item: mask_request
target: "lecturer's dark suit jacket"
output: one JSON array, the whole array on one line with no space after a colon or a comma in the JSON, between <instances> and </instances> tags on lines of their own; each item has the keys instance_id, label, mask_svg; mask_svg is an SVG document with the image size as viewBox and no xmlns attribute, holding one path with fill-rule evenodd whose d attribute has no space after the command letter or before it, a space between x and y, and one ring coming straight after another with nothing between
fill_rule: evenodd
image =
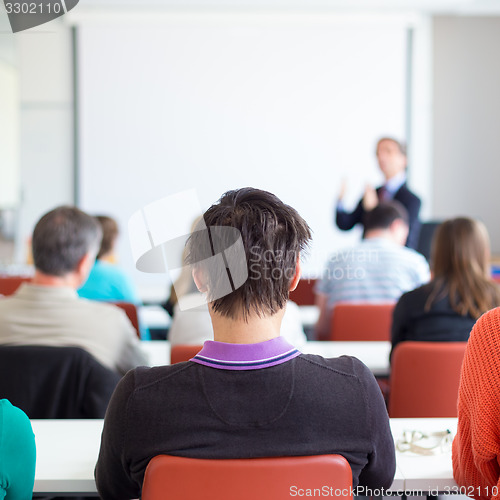
<instances>
[{"instance_id":1,"label":"lecturer's dark suit jacket","mask_svg":"<svg viewBox=\"0 0 500 500\"><path fill-rule=\"evenodd\" d=\"M401 203L407 209L409 216L409 235L407 241L406 246L414 249L417 247L420 228L419 213L421 205L421 200L415 194L410 191L405 182L395 194L393 199ZM344 211L336 210L336 223L340 230L351 230L357 223L362 223L365 211L363 207L362 198L354 211L349 213ZM377 188L378 193L381 187Z\"/></svg>"}]
</instances>

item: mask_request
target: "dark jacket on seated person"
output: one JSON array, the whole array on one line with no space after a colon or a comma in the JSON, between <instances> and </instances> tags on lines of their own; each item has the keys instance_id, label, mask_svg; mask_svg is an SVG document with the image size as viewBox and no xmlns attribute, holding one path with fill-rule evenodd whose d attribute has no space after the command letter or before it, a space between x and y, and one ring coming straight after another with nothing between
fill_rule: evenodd
<instances>
[{"instance_id":1,"label":"dark jacket on seated person","mask_svg":"<svg viewBox=\"0 0 500 500\"><path fill-rule=\"evenodd\" d=\"M403 294L396 305L393 313L392 336L392 350L399 343L403 341L434 341L438 342L449 341L467 341L471 330L477 320L469 314L461 315L452 308L448 294L433 302L429 310L425 307L434 286L432 282L411 291Z\"/></svg>"},{"instance_id":2,"label":"dark jacket on seated person","mask_svg":"<svg viewBox=\"0 0 500 500\"><path fill-rule=\"evenodd\" d=\"M108 403L120 376L102 365L86 351L77 347L58 347L38 346L0 346L0 396L10 400L12 404L22 409L31 419L44 418L54 419L63 418L73 419L90 418L104 418Z\"/></svg>"}]
</instances>

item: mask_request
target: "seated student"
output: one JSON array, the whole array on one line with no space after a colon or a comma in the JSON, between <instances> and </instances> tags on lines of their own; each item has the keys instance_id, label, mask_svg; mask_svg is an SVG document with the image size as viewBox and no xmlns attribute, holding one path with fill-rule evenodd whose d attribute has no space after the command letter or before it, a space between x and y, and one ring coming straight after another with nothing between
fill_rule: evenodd
<instances>
[{"instance_id":1,"label":"seated student","mask_svg":"<svg viewBox=\"0 0 500 500\"><path fill-rule=\"evenodd\" d=\"M430 283L402 295L394 309L392 329L392 347L405 340L431 341L467 341L471 330L478 317L488 310L500 305L500 288L490 279L490 251L488 234L484 225L478 221L467 218L455 218L444 222L437 228L433 241L431 262L433 271L433 278Z\"/></svg>"},{"instance_id":2,"label":"seated student","mask_svg":"<svg viewBox=\"0 0 500 500\"><path fill-rule=\"evenodd\" d=\"M31 500L34 486L36 453L35 444L35 439L29 419L23 411L12 405L7 399L0 399L0 498L7 500Z\"/></svg>"},{"instance_id":3,"label":"seated student","mask_svg":"<svg viewBox=\"0 0 500 500\"><path fill-rule=\"evenodd\" d=\"M354 247L340 250L334 253L330 258L322 280L316 285L317 303L321 312L316 327L316 335L318 339L325 339L329 336L331 317L336 302L368 302L372 303L395 302L402 294L427 282L431 278L428 263L422 255L411 249L404 246L408 233L408 214L403 205L395 200L381 203L364 215L364 239Z\"/></svg>"},{"instance_id":4,"label":"seated student","mask_svg":"<svg viewBox=\"0 0 500 500\"><path fill-rule=\"evenodd\" d=\"M453 475L458 485L464 488L465 495L478 499L499 498L500 490L500 400L499 395L500 373L500 354L499 343L500 321L500 307L487 312L480 317L472 329L466 349L462 367L458 398L458 426L452 449Z\"/></svg>"},{"instance_id":5,"label":"seated student","mask_svg":"<svg viewBox=\"0 0 500 500\"><path fill-rule=\"evenodd\" d=\"M120 373L125 373L132 368L146 363L146 359L134 329L123 311L115 306L79 298L76 291L87 277L99 247L102 233L99 225L94 218L74 207L61 206L45 214L37 223L33 233L32 244L35 273L31 282L23 284L13 295L0 300L0 345L27 345L72 346L80 347L90 353L103 365Z\"/></svg>"},{"instance_id":6,"label":"seated student","mask_svg":"<svg viewBox=\"0 0 500 500\"><path fill-rule=\"evenodd\" d=\"M97 254L96 259L87 279L77 292L80 297L95 300L118 302L126 302L141 306L141 301L131 280L123 270L115 264L115 247L119 232L118 225L116 221L112 218L104 215L100 215L95 217L101 226L103 235L100 248ZM140 325L141 338L145 340L150 340L150 334L148 329Z\"/></svg>"},{"instance_id":7,"label":"seated student","mask_svg":"<svg viewBox=\"0 0 500 500\"><path fill-rule=\"evenodd\" d=\"M97 254L95 263L91 270L87 279L83 285L79 288L78 293L80 297L96 300L115 301L122 301L136 304L140 304L140 299L131 280L119 267L115 265L115 247L119 232L118 226L115 220L110 217L101 215L95 217L101 226L103 236L102 237L100 248Z\"/></svg>"},{"instance_id":8,"label":"seated student","mask_svg":"<svg viewBox=\"0 0 500 500\"><path fill-rule=\"evenodd\" d=\"M203 214L207 229L194 232L188 242L189 260L197 286L206 295L214 332L214 341L206 341L202 351L190 361L169 366L133 369L121 380L109 404L105 419L100 451L95 473L98 492L103 500L136 498L140 496L145 470L151 458L159 454L204 458L242 458L276 456L293 456L338 453L346 457L352 469L354 487L386 488L391 485L395 470L395 451L386 409L379 387L369 369L356 358L345 356L334 359L302 354L280 336L280 327L289 291L295 289L300 277L300 254L310 239L310 228L295 210L270 193L251 187L228 192ZM241 247L233 241L221 246L227 260L221 258L209 259L213 254L208 232L212 235L235 227ZM222 287L233 284L226 296Z\"/></svg>"}]
</instances>

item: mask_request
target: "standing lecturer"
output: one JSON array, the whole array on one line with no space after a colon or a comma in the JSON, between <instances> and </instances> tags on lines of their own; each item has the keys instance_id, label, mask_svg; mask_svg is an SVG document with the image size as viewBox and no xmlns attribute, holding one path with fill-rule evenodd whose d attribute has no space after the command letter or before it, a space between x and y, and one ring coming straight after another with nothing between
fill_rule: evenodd
<instances>
[{"instance_id":1,"label":"standing lecturer","mask_svg":"<svg viewBox=\"0 0 500 500\"><path fill-rule=\"evenodd\" d=\"M353 212L347 212L344 207L343 200L346 189L346 182L342 184L336 209L336 223L340 230L350 230L357 224L362 222L364 213L374 208L381 201L397 200L407 209L409 217L409 233L406 246L412 248L417 247L420 225L418 218L421 204L421 200L406 186L406 171L407 159L405 146L393 138L385 137L379 140L377 144L376 153L379 166L385 178L385 184L375 189L371 186L367 185L364 195Z\"/></svg>"}]
</instances>

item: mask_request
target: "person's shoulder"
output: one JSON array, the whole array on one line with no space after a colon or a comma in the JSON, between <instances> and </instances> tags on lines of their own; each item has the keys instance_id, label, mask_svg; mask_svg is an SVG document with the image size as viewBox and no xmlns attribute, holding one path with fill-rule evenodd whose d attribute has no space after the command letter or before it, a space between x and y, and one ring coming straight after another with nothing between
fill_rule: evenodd
<instances>
[{"instance_id":1,"label":"person's shoulder","mask_svg":"<svg viewBox=\"0 0 500 500\"><path fill-rule=\"evenodd\" d=\"M189 361L167 365L152 367L141 366L128 371L119 383L122 389L126 387L126 392L135 393L164 383L170 379L180 380L177 377L191 377L193 370L197 367L196 363ZM177 385L175 381L172 381L173 386Z\"/></svg>"},{"instance_id":2,"label":"person's shoulder","mask_svg":"<svg viewBox=\"0 0 500 500\"><path fill-rule=\"evenodd\" d=\"M498 373L500 368L500 361L498 335L500 328L500 306L484 313L475 323L470 334L466 349L466 357L470 362L464 364L464 370L468 372L472 372L476 371L496 377L498 377Z\"/></svg>"},{"instance_id":3,"label":"person's shoulder","mask_svg":"<svg viewBox=\"0 0 500 500\"><path fill-rule=\"evenodd\" d=\"M8 311L11 309L13 302L14 304L17 300L14 294L9 296L0 296L0 311Z\"/></svg>"},{"instance_id":4,"label":"person's shoulder","mask_svg":"<svg viewBox=\"0 0 500 500\"><path fill-rule=\"evenodd\" d=\"M364 378L366 375L371 373L368 367L356 357L344 355L336 358L325 358L321 356L312 354L302 354L296 358L299 362L303 362L307 363L319 371L322 371L323 375L321 376L327 376L328 372L333 376Z\"/></svg>"},{"instance_id":5,"label":"person's shoulder","mask_svg":"<svg viewBox=\"0 0 500 500\"><path fill-rule=\"evenodd\" d=\"M327 267L332 268L350 264L358 259L359 255L366 252L366 248L371 246L372 242L369 240L362 240L355 245L340 248L330 253L327 263Z\"/></svg>"},{"instance_id":6,"label":"person's shoulder","mask_svg":"<svg viewBox=\"0 0 500 500\"><path fill-rule=\"evenodd\" d=\"M129 280L124 270L118 266L107 262L96 261L96 263L92 270L90 277L95 284L97 284L104 281L108 287L120 287L129 285Z\"/></svg>"},{"instance_id":7,"label":"person's shoulder","mask_svg":"<svg viewBox=\"0 0 500 500\"><path fill-rule=\"evenodd\" d=\"M406 301L424 299L426 300L429 296L433 289L433 283L427 283L407 292L406 292L401 295L400 301Z\"/></svg>"},{"instance_id":8,"label":"person's shoulder","mask_svg":"<svg viewBox=\"0 0 500 500\"><path fill-rule=\"evenodd\" d=\"M11 404L8 399L0 399L0 413L4 422L8 421L29 421L29 419L23 410Z\"/></svg>"},{"instance_id":9,"label":"person's shoulder","mask_svg":"<svg viewBox=\"0 0 500 500\"><path fill-rule=\"evenodd\" d=\"M22 303L27 299L30 300L32 297L40 294L41 290L30 283L23 283L15 292L9 295L0 295L0 308L8 310L12 305Z\"/></svg>"},{"instance_id":10,"label":"person's shoulder","mask_svg":"<svg viewBox=\"0 0 500 500\"><path fill-rule=\"evenodd\" d=\"M11 412L15 407L12 405L8 399L0 399L0 411L3 413Z\"/></svg>"},{"instance_id":11,"label":"person's shoulder","mask_svg":"<svg viewBox=\"0 0 500 500\"><path fill-rule=\"evenodd\" d=\"M348 246L350 247L342 247L334 250L329 254L327 264L333 263L337 263L346 259L344 257L349 255L354 251L356 247L352 246Z\"/></svg>"},{"instance_id":12,"label":"person's shoulder","mask_svg":"<svg viewBox=\"0 0 500 500\"><path fill-rule=\"evenodd\" d=\"M395 199L402 197L406 198L408 200L412 200L420 202L420 200L419 196L414 193L408 186L406 182L405 182L396 193L395 195Z\"/></svg>"},{"instance_id":13,"label":"person's shoulder","mask_svg":"<svg viewBox=\"0 0 500 500\"><path fill-rule=\"evenodd\" d=\"M122 268L117 265L106 262L99 262L99 266L94 269L98 270L101 275L117 279L122 279L126 278L126 273Z\"/></svg>"},{"instance_id":14,"label":"person's shoulder","mask_svg":"<svg viewBox=\"0 0 500 500\"><path fill-rule=\"evenodd\" d=\"M85 298L78 298L77 307L80 308L81 312L86 314L89 321L95 320L96 322L109 321L122 321L126 316L126 312L114 304Z\"/></svg>"},{"instance_id":15,"label":"person's shoulder","mask_svg":"<svg viewBox=\"0 0 500 500\"><path fill-rule=\"evenodd\" d=\"M405 307L410 307L415 310L419 310L423 308L426 302L432 291L432 283L427 283L407 292L403 293L397 301L398 308Z\"/></svg>"},{"instance_id":16,"label":"person's shoulder","mask_svg":"<svg viewBox=\"0 0 500 500\"><path fill-rule=\"evenodd\" d=\"M494 336L496 339L500 325L500 306L490 310L481 315L474 325L474 330L483 332L485 334Z\"/></svg>"},{"instance_id":17,"label":"person's shoulder","mask_svg":"<svg viewBox=\"0 0 500 500\"><path fill-rule=\"evenodd\" d=\"M424 256L420 253L414 249L404 246L400 245L396 245L395 251L402 256L404 256L408 259L412 261L425 266L428 267L428 263Z\"/></svg>"},{"instance_id":18,"label":"person's shoulder","mask_svg":"<svg viewBox=\"0 0 500 500\"><path fill-rule=\"evenodd\" d=\"M98 300L83 298L85 297L78 297L77 303L80 308L85 309L89 311L94 311L97 313L105 313L110 314L119 313L120 309L113 304Z\"/></svg>"},{"instance_id":19,"label":"person's shoulder","mask_svg":"<svg viewBox=\"0 0 500 500\"><path fill-rule=\"evenodd\" d=\"M500 364L498 333L500 329L500 306L486 312L479 317L475 323L470 334L467 349L468 355L477 358L481 358L488 364L495 365L494 370L497 370L496 365ZM476 363L479 361L476 358Z\"/></svg>"}]
</instances>

